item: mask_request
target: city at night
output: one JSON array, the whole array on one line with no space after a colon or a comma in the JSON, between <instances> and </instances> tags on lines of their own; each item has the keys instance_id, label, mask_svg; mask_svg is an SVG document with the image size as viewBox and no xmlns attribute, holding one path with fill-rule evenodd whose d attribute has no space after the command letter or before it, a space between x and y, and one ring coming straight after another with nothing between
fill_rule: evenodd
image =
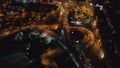
<instances>
[{"instance_id":1,"label":"city at night","mask_svg":"<svg viewBox=\"0 0 120 68\"><path fill-rule=\"evenodd\" d=\"M120 0L0 0L0 68L120 68Z\"/></svg>"}]
</instances>

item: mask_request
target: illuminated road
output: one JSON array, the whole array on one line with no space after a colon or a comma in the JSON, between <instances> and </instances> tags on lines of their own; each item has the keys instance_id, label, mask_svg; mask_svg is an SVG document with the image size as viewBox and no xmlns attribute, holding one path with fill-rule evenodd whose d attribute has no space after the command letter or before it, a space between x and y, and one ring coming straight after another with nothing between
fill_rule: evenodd
<instances>
[{"instance_id":1,"label":"illuminated road","mask_svg":"<svg viewBox=\"0 0 120 68\"><path fill-rule=\"evenodd\" d=\"M63 14L63 28L65 29L69 40L71 40L70 37L70 30L77 30L81 32L82 32L83 36L82 43L87 43L87 47L91 47L93 51L94 54L97 55L98 55L98 53L102 50L101 45L102 44L99 34L99 29L97 27L97 16L93 21L92 19L92 23L89 24L91 25L90 29L81 25L82 26L70 26L68 23L68 16L70 9L71 8L71 9L75 7L80 7L78 8L74 8L77 9L82 8L81 13L85 13L90 15L87 15L92 17L94 12L94 9L89 7L90 2L88 1L87 1L82 3L85 4L83 6L79 6L79 5L73 2L72 3L72 4L71 3L71 2L67 2L63 3L63 5L61 6L62 10L61 14ZM72 8L71 6L69 8L69 4L70 5L72 5ZM64 6L63 7L64 4L66 5Z\"/></svg>"}]
</instances>

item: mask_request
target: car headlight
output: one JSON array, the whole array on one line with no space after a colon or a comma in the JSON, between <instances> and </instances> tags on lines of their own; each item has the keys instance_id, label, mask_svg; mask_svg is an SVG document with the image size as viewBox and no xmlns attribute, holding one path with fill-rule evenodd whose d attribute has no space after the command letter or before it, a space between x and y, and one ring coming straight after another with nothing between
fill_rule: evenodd
<instances>
[{"instance_id":1,"label":"car headlight","mask_svg":"<svg viewBox=\"0 0 120 68\"><path fill-rule=\"evenodd\" d=\"M99 53L99 55L98 55L100 59L104 59L105 58L105 54L103 50L102 49Z\"/></svg>"}]
</instances>

